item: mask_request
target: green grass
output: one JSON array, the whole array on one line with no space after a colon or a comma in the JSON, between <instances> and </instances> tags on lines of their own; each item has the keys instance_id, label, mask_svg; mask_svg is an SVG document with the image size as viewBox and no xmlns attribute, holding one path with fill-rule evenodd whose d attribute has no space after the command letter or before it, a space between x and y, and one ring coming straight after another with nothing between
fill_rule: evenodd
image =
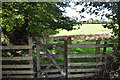
<instances>
[{"instance_id":1,"label":"green grass","mask_svg":"<svg viewBox=\"0 0 120 80\"><path fill-rule=\"evenodd\" d=\"M61 31L57 34L53 36L66 36L73 35L86 34L97 34L110 33L112 32L112 30L105 28L102 26L104 24L82 24L84 25L80 26L80 29L76 30L69 31L65 30L58 30ZM73 27L77 27L79 26L75 26Z\"/></svg>"},{"instance_id":2,"label":"green grass","mask_svg":"<svg viewBox=\"0 0 120 80\"><path fill-rule=\"evenodd\" d=\"M95 48L73 48L72 50L72 54L95 54ZM96 44L96 40L85 40L85 43L83 42L84 40L75 40L71 42L73 43L72 44ZM112 39L108 38L107 40L107 38L103 38L103 40L102 38L100 44L104 44L105 41L107 41L107 44L115 44L116 43L116 39ZM46 43L48 44L64 44L64 42L62 41L55 41L51 40ZM50 50L53 50L55 52L59 50L61 48L57 47L55 47ZM107 51L111 51L111 48L107 48ZM103 50L103 49L102 47L101 50L101 54Z\"/></svg>"},{"instance_id":3,"label":"green grass","mask_svg":"<svg viewBox=\"0 0 120 80\"><path fill-rule=\"evenodd\" d=\"M96 48L72 48L71 50L71 54L96 54ZM72 58L70 60L71 63L92 63L96 62L96 59L100 59L99 60L101 63L103 58ZM86 43L83 43L83 40L75 40L71 42L73 43L71 44L96 44L96 40L86 40ZM105 39L101 39L101 44L105 44L104 43L106 40L108 44L111 44L116 43L116 39L108 38L110 39L106 38L103 38ZM71 69L83 69L96 68L96 66L70 66ZM54 57L55 61L58 63L63 63L64 61L64 57L59 57L61 56L57 57ZM52 40L47 42L49 44L59 44L57 43L62 44L63 44L63 41L55 41ZM48 57L43 59L40 61L43 63L51 63L51 61ZM111 66L109 65L101 65L103 66L99 66L99 68L108 69L110 69ZM110 57L112 50L112 48L107 48L107 55L109 55ZM58 48L56 47L52 49L56 52L58 51ZM103 52L103 48L100 49L100 54L104 53ZM109 60L113 61L113 59L116 60L116 57L113 57ZM56 67L52 66L51 65L50 69L56 69ZM60 64L61 69L65 69L64 68L63 64L62 67ZM44 66L42 67L43 71L46 67ZM64 54L64 50L63 50L61 54ZM74 73L77 74L79 73ZM72 74L74 74L73 72Z\"/></svg>"},{"instance_id":4,"label":"green grass","mask_svg":"<svg viewBox=\"0 0 120 80\"><path fill-rule=\"evenodd\" d=\"M72 48L71 50L71 54L96 54L96 48ZM75 58L77 59L73 58L72 57L71 62L75 63L73 62L77 63L82 62L95 62L96 60L96 58ZM104 44L105 41L107 41L109 45L110 44L117 42L112 40L113 39L102 39L101 42L101 44ZM73 66L75 67L71 67L75 69L76 68L77 69L78 68L82 68L80 69L85 68L92 68L95 66ZM84 44L83 41L84 40L76 40L72 41L72 44ZM62 57L57 57L55 58L58 63L60 63L64 61L64 58ZM85 44L96 44L96 41L94 40L87 40ZM59 44L57 43L61 44L62 43L63 45L63 42L59 41L49 41L48 44L54 44L52 43ZM46 58L41 61L44 63L49 63L50 61L50 59ZM107 48L107 52L109 56L110 55L112 50L112 48ZM55 53L56 52L58 51L58 48L56 47L52 49ZM102 55L103 51L103 48L100 48L100 52ZM64 54L64 50L63 50L61 54Z\"/></svg>"},{"instance_id":5,"label":"green grass","mask_svg":"<svg viewBox=\"0 0 120 80\"><path fill-rule=\"evenodd\" d=\"M73 54L95 54L96 50L96 48L73 48L72 51L73 49ZM107 41L108 44L113 44L114 42L112 40L108 39L107 40L101 40L101 42L99 43L104 44L105 41ZM71 43L75 44L84 44L82 41L83 40L76 40ZM85 44L92 44L96 44L96 41L92 40L87 40ZM113 49L109 47L108 49L107 47L107 52L109 52ZM103 53L103 48L101 48L100 52ZM74 50L75 50L75 51L74 52Z\"/></svg>"}]
</instances>

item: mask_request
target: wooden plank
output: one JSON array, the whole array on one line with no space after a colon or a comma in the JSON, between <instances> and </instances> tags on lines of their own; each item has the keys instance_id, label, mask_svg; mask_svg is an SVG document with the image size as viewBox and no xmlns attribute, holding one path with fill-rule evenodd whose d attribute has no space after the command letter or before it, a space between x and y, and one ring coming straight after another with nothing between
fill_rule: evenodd
<instances>
[{"instance_id":1,"label":"wooden plank","mask_svg":"<svg viewBox=\"0 0 120 80\"><path fill-rule=\"evenodd\" d=\"M64 57L64 54L51 54L51 56L56 57ZM41 54L41 56L40 54L41 58L49 57L45 54Z\"/></svg>"},{"instance_id":2,"label":"wooden plank","mask_svg":"<svg viewBox=\"0 0 120 80\"><path fill-rule=\"evenodd\" d=\"M41 72L46 73L51 72L51 73L55 72L59 72L59 70L57 69L48 69L44 70L41 70ZM62 69L63 71L65 70L63 69Z\"/></svg>"},{"instance_id":3,"label":"wooden plank","mask_svg":"<svg viewBox=\"0 0 120 80\"><path fill-rule=\"evenodd\" d=\"M68 63L68 66L91 66L102 65L106 63L100 62L96 63L92 63L88 62L89 63L85 62L87 63Z\"/></svg>"},{"instance_id":4,"label":"wooden plank","mask_svg":"<svg viewBox=\"0 0 120 80\"><path fill-rule=\"evenodd\" d=\"M102 57L106 57L106 55L100 54L75 54L71 55L68 55L68 58L95 58Z\"/></svg>"},{"instance_id":5,"label":"wooden plank","mask_svg":"<svg viewBox=\"0 0 120 80\"><path fill-rule=\"evenodd\" d=\"M29 64L33 66L33 53L32 48L30 48L29 51L29 56L31 56L32 58L32 60L29 61ZM28 42L29 46L33 47L32 46L32 37L28 37ZM33 67L29 69L32 71L34 71ZM33 74L32 74L33 76L35 75Z\"/></svg>"},{"instance_id":6,"label":"wooden plank","mask_svg":"<svg viewBox=\"0 0 120 80\"><path fill-rule=\"evenodd\" d=\"M96 54L100 54L100 47L96 47ZM100 40L97 40L96 43L96 45L100 45ZM96 61L97 63L100 62L100 58L96 58ZM96 65L96 69L97 68L100 66Z\"/></svg>"},{"instance_id":7,"label":"wooden plank","mask_svg":"<svg viewBox=\"0 0 120 80\"><path fill-rule=\"evenodd\" d=\"M100 54L100 47L97 47L96 50L96 54ZM100 40L97 40L96 43L96 45L100 45Z\"/></svg>"},{"instance_id":8,"label":"wooden plank","mask_svg":"<svg viewBox=\"0 0 120 80\"><path fill-rule=\"evenodd\" d=\"M43 46L47 47L45 48L54 47L63 47L63 49L65 45L63 44L43 44Z\"/></svg>"},{"instance_id":9,"label":"wooden plank","mask_svg":"<svg viewBox=\"0 0 120 80\"><path fill-rule=\"evenodd\" d=\"M68 59L68 55L71 55L71 48L68 47L68 44L72 44L72 40L71 37L68 37L66 43L67 41L67 48L66 46L67 50L67 61L66 60L67 63L67 68L66 67L67 74L67 79L68 77L68 76L70 73L69 74L67 69L69 69L71 68L68 64L71 63L71 59L69 57Z\"/></svg>"},{"instance_id":10,"label":"wooden plank","mask_svg":"<svg viewBox=\"0 0 120 80\"><path fill-rule=\"evenodd\" d=\"M67 78L69 77L67 77L68 73L68 65L67 58L68 60L67 55L68 55L67 52L67 48L68 50L67 45L67 41L64 40L64 46L65 44L64 53L64 70L66 74L65 79L68 80Z\"/></svg>"},{"instance_id":11,"label":"wooden plank","mask_svg":"<svg viewBox=\"0 0 120 80\"><path fill-rule=\"evenodd\" d=\"M33 65L2 65L3 70L5 68L33 68Z\"/></svg>"},{"instance_id":12,"label":"wooden plank","mask_svg":"<svg viewBox=\"0 0 120 80\"><path fill-rule=\"evenodd\" d=\"M0 80L2 80L2 60L0 59L0 76ZM1 43L2 39L2 28L0 26L0 46L2 46L2 41ZM2 55L2 50L0 48L0 57L1 59ZM2 4L1 3L1 5L2 5Z\"/></svg>"},{"instance_id":13,"label":"wooden plank","mask_svg":"<svg viewBox=\"0 0 120 80\"><path fill-rule=\"evenodd\" d=\"M103 54L106 54L106 47L104 47L103 50ZM104 44L105 45L108 43L105 41Z\"/></svg>"},{"instance_id":14,"label":"wooden plank","mask_svg":"<svg viewBox=\"0 0 120 80\"><path fill-rule=\"evenodd\" d=\"M98 72L103 70L99 68L98 69L92 68L88 68L90 69L68 69L68 72ZM47 70L43 70L40 72L48 73L49 72L53 72L51 73L55 72L59 72L59 70L57 69L45 69Z\"/></svg>"},{"instance_id":15,"label":"wooden plank","mask_svg":"<svg viewBox=\"0 0 120 80\"><path fill-rule=\"evenodd\" d=\"M34 78L34 76L32 75L15 75L11 76L1 76L4 78Z\"/></svg>"},{"instance_id":16,"label":"wooden plank","mask_svg":"<svg viewBox=\"0 0 120 80\"><path fill-rule=\"evenodd\" d=\"M85 74L74 74L68 75L68 78L72 78L79 77L79 78L82 77L87 77L85 78L90 77L91 77L97 74L93 73L87 73Z\"/></svg>"},{"instance_id":17,"label":"wooden plank","mask_svg":"<svg viewBox=\"0 0 120 80\"><path fill-rule=\"evenodd\" d=\"M16 45L14 46L0 46L0 49L31 49L32 47L33 46L25 45Z\"/></svg>"},{"instance_id":18,"label":"wooden plank","mask_svg":"<svg viewBox=\"0 0 120 80\"><path fill-rule=\"evenodd\" d=\"M53 78L64 77L60 74L54 74L50 75L47 75L48 78Z\"/></svg>"},{"instance_id":19,"label":"wooden plank","mask_svg":"<svg viewBox=\"0 0 120 80\"><path fill-rule=\"evenodd\" d=\"M105 46L103 49L103 54L106 54L107 50L107 48ZM102 62L106 61L105 60L105 58L102 58ZM104 42L104 44L107 44L107 42Z\"/></svg>"},{"instance_id":20,"label":"wooden plank","mask_svg":"<svg viewBox=\"0 0 120 80\"><path fill-rule=\"evenodd\" d=\"M11 60L15 61L24 60L32 60L32 56L29 56L25 57L2 57L3 62L4 61L8 60L6 61L11 61Z\"/></svg>"},{"instance_id":21,"label":"wooden plank","mask_svg":"<svg viewBox=\"0 0 120 80\"><path fill-rule=\"evenodd\" d=\"M10 71L6 70L8 71L2 71L2 74L33 74L35 72L28 70L18 70Z\"/></svg>"},{"instance_id":22,"label":"wooden plank","mask_svg":"<svg viewBox=\"0 0 120 80\"><path fill-rule=\"evenodd\" d=\"M41 66L47 66L51 65L52 66L56 66L52 63L41 63ZM56 63L59 65L64 65L64 63Z\"/></svg>"},{"instance_id":23,"label":"wooden plank","mask_svg":"<svg viewBox=\"0 0 120 80\"><path fill-rule=\"evenodd\" d=\"M39 44L40 38L35 38L37 39L36 42L36 56L37 54L36 59L37 63L36 61L37 65L37 78L40 78L41 69L40 62L40 45Z\"/></svg>"},{"instance_id":24,"label":"wooden plank","mask_svg":"<svg viewBox=\"0 0 120 80\"><path fill-rule=\"evenodd\" d=\"M115 45L113 44L99 44L101 45L93 44L68 44L68 48L87 48L92 47L90 48L94 47L92 48L97 47L113 47Z\"/></svg>"},{"instance_id":25,"label":"wooden plank","mask_svg":"<svg viewBox=\"0 0 120 80\"><path fill-rule=\"evenodd\" d=\"M68 69L68 72L98 72L102 70L103 69L97 68L99 69L92 68L88 68L90 69Z\"/></svg>"}]
</instances>

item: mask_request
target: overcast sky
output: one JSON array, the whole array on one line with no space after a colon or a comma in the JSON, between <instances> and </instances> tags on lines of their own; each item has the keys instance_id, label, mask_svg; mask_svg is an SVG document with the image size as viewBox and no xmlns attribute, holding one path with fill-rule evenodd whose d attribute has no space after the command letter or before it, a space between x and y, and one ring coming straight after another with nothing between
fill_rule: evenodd
<instances>
[{"instance_id":1,"label":"overcast sky","mask_svg":"<svg viewBox=\"0 0 120 80\"><path fill-rule=\"evenodd\" d=\"M76 9L77 11L83 9L81 8L85 8L81 5L76 5L78 6L73 7L75 6L70 7L66 7L66 9L65 7L66 13L63 14L70 17L77 17L79 21L80 20L83 21L88 20L92 18L92 19L96 19L101 20L101 17L99 16L97 16L94 14L91 15L85 12L84 12L80 14L77 12L76 13ZM106 9L102 10L106 13L110 13L111 12ZM82 19L81 19L80 15L82 15L86 17ZM103 19L108 20L104 15ZM102 11L98 12L101 13L102 13ZM71 5L73 5L72 2Z\"/></svg>"}]
</instances>

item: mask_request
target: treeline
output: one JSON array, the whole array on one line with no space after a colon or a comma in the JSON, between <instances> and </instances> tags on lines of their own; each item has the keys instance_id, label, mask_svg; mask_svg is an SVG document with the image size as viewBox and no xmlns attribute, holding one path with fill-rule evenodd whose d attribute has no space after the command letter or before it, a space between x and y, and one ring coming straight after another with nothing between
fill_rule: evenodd
<instances>
[{"instance_id":1,"label":"treeline","mask_svg":"<svg viewBox=\"0 0 120 80\"><path fill-rule=\"evenodd\" d=\"M83 24L103 24L110 23L110 21L98 20L88 20L86 21L82 21Z\"/></svg>"}]
</instances>

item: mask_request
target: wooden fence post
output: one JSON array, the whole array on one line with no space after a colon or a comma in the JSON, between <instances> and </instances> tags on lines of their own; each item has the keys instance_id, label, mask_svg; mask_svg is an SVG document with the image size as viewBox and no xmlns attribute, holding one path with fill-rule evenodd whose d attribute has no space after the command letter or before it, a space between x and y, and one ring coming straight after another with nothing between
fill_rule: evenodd
<instances>
[{"instance_id":1,"label":"wooden fence post","mask_svg":"<svg viewBox=\"0 0 120 80\"><path fill-rule=\"evenodd\" d=\"M104 47L103 50L103 55L107 54L106 53L107 47ZM105 69L103 68L106 66L102 66L103 69L101 74L102 74L103 77L105 73L104 74ZM102 62L106 62L107 57L103 57L102 60ZM108 43L105 41L104 44L105 45Z\"/></svg>"},{"instance_id":2,"label":"wooden fence post","mask_svg":"<svg viewBox=\"0 0 120 80\"><path fill-rule=\"evenodd\" d=\"M37 69L37 78L40 78L41 67L40 66L40 43L39 45L40 38L38 36L36 39L36 57Z\"/></svg>"},{"instance_id":3,"label":"wooden fence post","mask_svg":"<svg viewBox=\"0 0 120 80\"><path fill-rule=\"evenodd\" d=\"M64 68L65 66L64 70L65 68L66 78L65 76L66 80L68 79L68 78L67 74L68 76L68 69L66 68L68 68L67 55L67 42L68 41L64 40L64 46L65 44L64 51Z\"/></svg>"},{"instance_id":4,"label":"wooden fence post","mask_svg":"<svg viewBox=\"0 0 120 80\"><path fill-rule=\"evenodd\" d=\"M96 50L96 54L100 54L100 47L97 47ZM97 40L96 43L96 45L100 45L100 40ZM96 58L96 62L98 63L99 62L99 58ZM98 66L95 67L98 68Z\"/></svg>"},{"instance_id":5,"label":"wooden fence post","mask_svg":"<svg viewBox=\"0 0 120 80\"><path fill-rule=\"evenodd\" d=\"M32 60L30 60L30 65L34 66L33 65L33 59L32 48L32 37L28 37L28 43L30 47L31 45L31 48L29 50L29 56L31 56L32 58ZM33 71L33 78L34 76L34 71L33 67L29 70Z\"/></svg>"},{"instance_id":6,"label":"wooden fence post","mask_svg":"<svg viewBox=\"0 0 120 80\"><path fill-rule=\"evenodd\" d=\"M71 63L71 59L67 57L67 64L68 62L67 67L67 69L70 69L72 67L68 66L69 63ZM72 42L71 37L68 37L67 40L67 45L68 47L68 44L71 44ZM71 54L71 48L69 48L67 47L67 52L67 56ZM70 75L70 72L66 72L68 73L67 76L69 79L68 75Z\"/></svg>"},{"instance_id":7,"label":"wooden fence post","mask_svg":"<svg viewBox=\"0 0 120 80\"><path fill-rule=\"evenodd\" d=\"M2 49L0 49L0 79L2 79L2 58L1 60L2 56ZM2 46L2 42L1 41L2 37L1 36L2 32L2 28L0 26L0 46Z\"/></svg>"},{"instance_id":8,"label":"wooden fence post","mask_svg":"<svg viewBox=\"0 0 120 80\"><path fill-rule=\"evenodd\" d=\"M106 47L104 47L103 50L103 55L107 54L106 53ZM102 59L102 62L104 62L106 57ZM105 41L104 44L105 45L108 43Z\"/></svg>"}]
</instances>

